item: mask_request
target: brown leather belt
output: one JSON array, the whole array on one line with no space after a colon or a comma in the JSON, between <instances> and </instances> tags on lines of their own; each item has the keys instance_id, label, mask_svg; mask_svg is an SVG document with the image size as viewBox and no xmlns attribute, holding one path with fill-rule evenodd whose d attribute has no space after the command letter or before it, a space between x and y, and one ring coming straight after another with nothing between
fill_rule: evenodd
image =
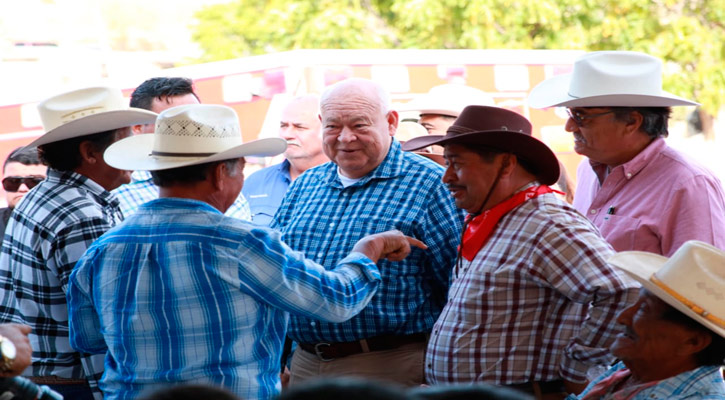
<instances>
[{"instance_id":1,"label":"brown leather belt","mask_svg":"<svg viewBox=\"0 0 725 400\"><path fill-rule=\"evenodd\" d=\"M566 391L563 380L555 380L553 381L540 381L506 385L505 386L524 392L538 396L542 394L546 394L564 392Z\"/></svg>"},{"instance_id":2,"label":"brown leather belt","mask_svg":"<svg viewBox=\"0 0 725 400\"><path fill-rule=\"evenodd\" d=\"M418 333L414 334L401 336L387 335L368 338L359 341L334 343L322 342L314 344L303 343L299 343L298 346L305 351L315 355L322 361L331 361L335 359L361 353L389 350L397 348L407 344L422 343L427 341L428 335L424 333Z\"/></svg>"},{"instance_id":3,"label":"brown leather belt","mask_svg":"<svg viewBox=\"0 0 725 400\"><path fill-rule=\"evenodd\" d=\"M41 385L87 385L87 379L63 378L51 375L49 376L32 376L26 378L35 383Z\"/></svg>"}]
</instances>

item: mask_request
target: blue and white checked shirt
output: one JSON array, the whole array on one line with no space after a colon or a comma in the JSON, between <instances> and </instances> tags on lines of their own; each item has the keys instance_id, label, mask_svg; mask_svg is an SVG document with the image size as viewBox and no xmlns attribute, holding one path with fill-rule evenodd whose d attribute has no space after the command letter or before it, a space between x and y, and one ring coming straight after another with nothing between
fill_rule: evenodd
<instances>
[{"instance_id":1,"label":"blue and white checked shirt","mask_svg":"<svg viewBox=\"0 0 725 400\"><path fill-rule=\"evenodd\" d=\"M159 195L159 188L152 181L151 173L147 171L134 171L132 174L132 179L130 183L122 185L113 191L120 202L120 207L124 217L128 217L137 211L140 205L152 200L157 199ZM242 220L251 221L251 214L250 207L244 196L240 193L235 201L226 212L225 215Z\"/></svg>"},{"instance_id":2,"label":"blue and white checked shirt","mask_svg":"<svg viewBox=\"0 0 725 400\"><path fill-rule=\"evenodd\" d=\"M93 241L122 220L117 199L95 182L80 174L49 169L47 178L27 194L15 209L8 224L0 256L0 321L24 323L34 328L29 336L33 351L33 365L26 371L25 376L54 376L77 379L88 378L90 386L97 390L97 380L103 371L103 357L80 354L70 346L68 335L68 312L66 294L69 276L76 262Z\"/></svg>"},{"instance_id":3,"label":"blue and white checked shirt","mask_svg":"<svg viewBox=\"0 0 725 400\"><path fill-rule=\"evenodd\" d=\"M136 399L144 392L175 383L200 383L226 387L244 399L272 399L280 392L279 363L289 312L339 322L350 318L368 303L380 281L380 274L374 263L358 252L341 260L333 272L315 264L280 241L280 233L224 216L208 204L193 200L173 198L162 198L145 204L122 224L108 232L89 248L71 275L68 294L71 345L91 353L106 353L106 373L100 383L106 400Z\"/></svg>"},{"instance_id":4,"label":"blue and white checked shirt","mask_svg":"<svg viewBox=\"0 0 725 400\"><path fill-rule=\"evenodd\" d=\"M653 386L646 388L635 395L629 400L644 400L659 399L678 400L691 399L714 400L721 400L725 399L725 384L720 366L704 366L693 370L685 372L670 378L665 379ZM619 362L589 384L587 388L578 396L574 395L569 395L565 400L575 400L583 397L595 385L625 367L623 363Z\"/></svg>"},{"instance_id":5,"label":"blue and white checked shirt","mask_svg":"<svg viewBox=\"0 0 725 400\"><path fill-rule=\"evenodd\" d=\"M337 165L331 162L309 169L293 182L276 215L273 226L283 231L283 239L291 248L304 252L307 256L329 269L348 253L357 241L365 235L395 229L423 241L429 246L428 250L414 249L405 260L398 262L383 260L378 262L382 277L382 285L369 305L357 316L343 323L330 323L304 317L292 317L288 334L292 339L301 343L334 342L352 341L385 334L404 335L430 331L445 304L451 270L454 263L463 219L463 212L457 209L449 192L441 180L443 168L428 159L412 153L402 151L398 140L394 140L387 155L379 166L353 185L343 188L337 173Z\"/></svg>"}]
</instances>

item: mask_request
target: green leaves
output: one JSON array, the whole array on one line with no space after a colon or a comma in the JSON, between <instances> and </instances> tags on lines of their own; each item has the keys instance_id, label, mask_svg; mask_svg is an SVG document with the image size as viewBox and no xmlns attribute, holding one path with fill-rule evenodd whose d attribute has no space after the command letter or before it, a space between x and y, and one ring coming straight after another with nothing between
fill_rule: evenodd
<instances>
[{"instance_id":1,"label":"green leaves","mask_svg":"<svg viewBox=\"0 0 725 400\"><path fill-rule=\"evenodd\" d=\"M241 0L207 7L196 15L198 21L192 38L206 51L202 61L219 60L286 50L309 48L333 49L390 48L442 49L454 48L625 50L643 51L666 61L665 90L701 102L706 110L713 114L723 106L725 89L725 4L720 0L446 0L268 0Z\"/></svg>"}]
</instances>

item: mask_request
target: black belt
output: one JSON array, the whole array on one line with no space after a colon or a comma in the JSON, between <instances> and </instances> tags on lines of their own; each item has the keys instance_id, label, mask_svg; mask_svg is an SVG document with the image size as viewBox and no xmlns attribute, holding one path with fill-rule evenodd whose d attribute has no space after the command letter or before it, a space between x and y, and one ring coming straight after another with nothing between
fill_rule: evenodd
<instances>
[{"instance_id":1,"label":"black belt","mask_svg":"<svg viewBox=\"0 0 725 400\"><path fill-rule=\"evenodd\" d=\"M566 392L566 389L564 385L564 381L560 379L561 380L547 381L539 381L505 385L510 388L531 394L537 394L537 390L541 394L557 393L562 392Z\"/></svg>"},{"instance_id":2,"label":"black belt","mask_svg":"<svg viewBox=\"0 0 725 400\"><path fill-rule=\"evenodd\" d=\"M404 345L416 343L423 343L427 341L428 335L424 333L418 333L414 334L401 336L387 335L368 338L359 341L331 343L323 342L314 344L300 343L298 345L301 349L315 355L322 361L331 361L335 359L366 352L371 352L395 349Z\"/></svg>"}]
</instances>

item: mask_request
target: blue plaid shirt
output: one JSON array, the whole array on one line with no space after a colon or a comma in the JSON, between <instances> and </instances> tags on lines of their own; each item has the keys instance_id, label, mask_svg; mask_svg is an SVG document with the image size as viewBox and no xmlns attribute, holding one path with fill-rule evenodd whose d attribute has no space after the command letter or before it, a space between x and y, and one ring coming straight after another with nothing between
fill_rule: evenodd
<instances>
[{"instance_id":1,"label":"blue plaid shirt","mask_svg":"<svg viewBox=\"0 0 725 400\"><path fill-rule=\"evenodd\" d=\"M138 207L147 202L158 198L159 194L159 188L152 181L151 173L147 171L134 171L132 174L132 181L117 188L113 192L120 201L120 207L124 217L128 217L137 211ZM230 208L226 211L225 215L242 220L251 221L251 214L250 207L244 196L240 194Z\"/></svg>"},{"instance_id":2,"label":"blue plaid shirt","mask_svg":"<svg viewBox=\"0 0 725 400\"><path fill-rule=\"evenodd\" d=\"M663 399L675 400L690 399L719 400L725 399L725 384L720 366L703 366L660 381L656 385L646 388L635 395L629 400L640 400ZM578 396L572 395L568 396L565 400L575 400L581 398L586 395L593 386L625 367L623 363L619 362L589 384L587 388Z\"/></svg>"},{"instance_id":3,"label":"blue plaid shirt","mask_svg":"<svg viewBox=\"0 0 725 400\"><path fill-rule=\"evenodd\" d=\"M27 376L54 376L77 379L87 378L92 388L97 391L97 382L103 371L103 357L80 354L70 346L68 335L68 312L65 294L70 274L76 262L93 241L122 220L117 199L95 182L80 174L49 169L47 178L25 196L15 209L8 224L0 256L0 321L24 323L34 328L29 336L33 351L32 367L25 372ZM95 394L100 399L100 391Z\"/></svg>"},{"instance_id":4,"label":"blue plaid shirt","mask_svg":"<svg viewBox=\"0 0 725 400\"><path fill-rule=\"evenodd\" d=\"M387 155L379 166L353 185L344 189L337 173L337 165L331 162L309 169L293 182L276 215L272 226L281 229L286 244L329 269L350 251L357 240L368 234L395 229L423 241L429 246L428 250L414 249L405 260L398 262L380 260L378 264L382 277L382 284L370 304L357 316L343 323L328 323L305 317L292 317L288 335L297 342L306 343L352 341L385 334L404 335L430 331L445 304L451 270L456 258L456 252L464 214L457 209L449 192L441 180L443 168L428 159L412 153L402 151L398 140L394 140Z\"/></svg>"},{"instance_id":5,"label":"blue plaid shirt","mask_svg":"<svg viewBox=\"0 0 725 400\"><path fill-rule=\"evenodd\" d=\"M374 263L358 252L341 260L332 273L281 243L279 233L225 216L209 205L195 200L163 198L145 204L122 224L111 230L91 246L71 274L68 295L71 345L90 353L106 353L106 371L100 385L107 400L138 398L142 393L175 383L199 383L226 387L244 399L273 399L280 391L279 363L289 312L339 322L351 317L367 304L379 283L380 275Z\"/></svg>"}]
</instances>

